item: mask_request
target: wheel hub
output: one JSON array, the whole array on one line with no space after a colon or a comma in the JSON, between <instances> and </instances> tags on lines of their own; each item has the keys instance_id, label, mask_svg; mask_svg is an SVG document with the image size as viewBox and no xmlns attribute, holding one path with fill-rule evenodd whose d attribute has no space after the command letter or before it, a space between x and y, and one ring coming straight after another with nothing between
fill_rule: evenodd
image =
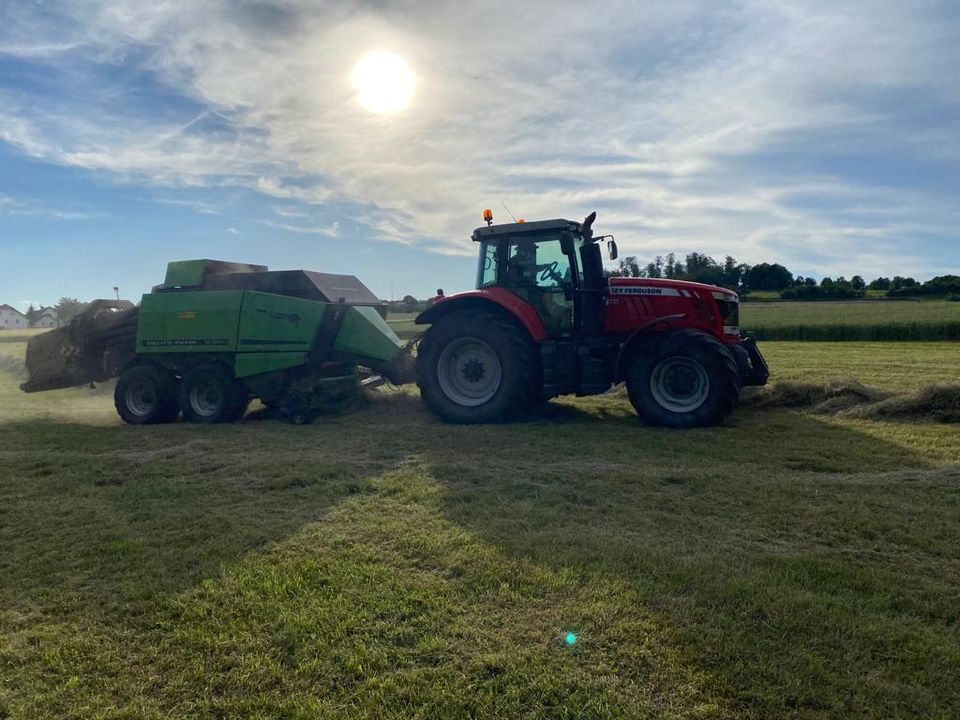
<instances>
[{"instance_id":1,"label":"wheel hub","mask_svg":"<svg viewBox=\"0 0 960 720\"><path fill-rule=\"evenodd\" d=\"M477 338L465 337L454 340L445 347L437 361L437 373L438 381L445 395L452 401L463 406L473 407L484 404L495 396L500 387L502 370L499 357L490 345Z\"/></svg>"},{"instance_id":2,"label":"wheel hub","mask_svg":"<svg viewBox=\"0 0 960 720\"><path fill-rule=\"evenodd\" d=\"M153 412L157 403L157 397L155 389L150 382L137 382L130 385L126 393L125 400L127 408L135 415L142 417L146 416Z\"/></svg>"},{"instance_id":3,"label":"wheel hub","mask_svg":"<svg viewBox=\"0 0 960 720\"><path fill-rule=\"evenodd\" d=\"M191 391L190 396L191 408L197 415L207 417L214 415L218 410L222 403L222 393L219 387L212 383L206 383L195 386Z\"/></svg>"},{"instance_id":4,"label":"wheel hub","mask_svg":"<svg viewBox=\"0 0 960 720\"><path fill-rule=\"evenodd\" d=\"M462 371L464 379L469 382L474 383L480 382L483 379L485 372L483 364L475 358L471 358L462 364Z\"/></svg>"},{"instance_id":5,"label":"wheel hub","mask_svg":"<svg viewBox=\"0 0 960 720\"><path fill-rule=\"evenodd\" d=\"M653 397L662 407L673 412L682 413L694 412L702 406L708 397L710 389L710 382L708 374L702 364L691 358L683 357L672 357L662 360L654 369L650 378L650 387Z\"/></svg>"}]
</instances>

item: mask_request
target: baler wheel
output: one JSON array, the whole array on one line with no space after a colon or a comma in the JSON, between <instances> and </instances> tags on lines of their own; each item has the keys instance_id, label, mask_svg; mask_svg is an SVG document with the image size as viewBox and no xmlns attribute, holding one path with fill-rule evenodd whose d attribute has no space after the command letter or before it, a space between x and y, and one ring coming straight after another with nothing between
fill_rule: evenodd
<instances>
[{"instance_id":1,"label":"baler wheel","mask_svg":"<svg viewBox=\"0 0 960 720\"><path fill-rule=\"evenodd\" d=\"M249 403L249 394L243 384L233 378L229 371L221 365L213 363L193 369L185 374L180 391L180 407L186 420L193 422L209 424L234 421L242 417Z\"/></svg>"},{"instance_id":2,"label":"baler wheel","mask_svg":"<svg viewBox=\"0 0 960 720\"><path fill-rule=\"evenodd\" d=\"M705 333L693 330L679 330L654 339L636 349L627 370L627 387L631 402L642 419L652 424L666 427L681 428L716 425L723 421L736 407L741 387L736 363L731 352L715 338Z\"/></svg>"},{"instance_id":3,"label":"baler wheel","mask_svg":"<svg viewBox=\"0 0 960 720\"><path fill-rule=\"evenodd\" d=\"M118 380L114 394L115 406L122 419L129 424L141 425L173 422L179 414L175 379L163 369L149 365L137 365L125 371Z\"/></svg>"}]
</instances>

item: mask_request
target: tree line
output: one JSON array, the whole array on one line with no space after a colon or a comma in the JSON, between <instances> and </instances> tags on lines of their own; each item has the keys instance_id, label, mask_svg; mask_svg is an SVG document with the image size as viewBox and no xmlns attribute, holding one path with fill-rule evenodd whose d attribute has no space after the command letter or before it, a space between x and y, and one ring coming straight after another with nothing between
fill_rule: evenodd
<instances>
[{"instance_id":1,"label":"tree line","mask_svg":"<svg viewBox=\"0 0 960 720\"><path fill-rule=\"evenodd\" d=\"M793 274L789 269L778 263L761 263L754 265L739 262L730 254L720 261L702 253L693 252L680 259L673 253L658 257L642 266L635 255L622 258L617 269L611 272L611 276L686 280L726 287L746 296L751 291L779 292L782 299L851 299L865 296L868 290L881 291L890 297L911 297L953 295L960 296L960 276L952 275L939 276L922 283L911 277L878 277L868 282L861 276L816 279Z\"/></svg>"}]
</instances>

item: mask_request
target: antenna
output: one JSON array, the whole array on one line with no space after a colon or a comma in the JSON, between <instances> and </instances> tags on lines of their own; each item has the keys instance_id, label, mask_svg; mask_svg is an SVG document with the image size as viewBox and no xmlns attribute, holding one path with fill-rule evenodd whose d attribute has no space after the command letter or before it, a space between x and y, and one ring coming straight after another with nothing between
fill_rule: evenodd
<instances>
[{"instance_id":1,"label":"antenna","mask_svg":"<svg viewBox=\"0 0 960 720\"><path fill-rule=\"evenodd\" d=\"M517 220L517 219L513 214L505 202L501 201L501 203L505 209L511 217L516 224Z\"/></svg>"}]
</instances>

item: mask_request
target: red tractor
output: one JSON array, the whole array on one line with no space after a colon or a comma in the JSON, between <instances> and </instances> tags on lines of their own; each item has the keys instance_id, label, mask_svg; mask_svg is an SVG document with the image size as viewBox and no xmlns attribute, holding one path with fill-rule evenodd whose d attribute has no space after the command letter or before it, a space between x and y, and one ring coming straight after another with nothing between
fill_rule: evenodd
<instances>
[{"instance_id":1,"label":"red tractor","mask_svg":"<svg viewBox=\"0 0 960 720\"><path fill-rule=\"evenodd\" d=\"M611 236L593 235L594 212L581 223L562 219L494 225L490 213L484 212L488 225L475 230L471 239L480 244L476 290L441 297L415 321L431 326L420 343L416 379L427 406L444 420L460 423L502 422L521 416L535 402L566 394L591 395L606 392L616 383L625 382L631 402L641 418L652 424L671 427L709 426L722 422L736 406L742 387L766 384L769 370L753 339L740 335L738 295L721 287L676 280L610 277L604 273L599 242L606 239L611 259L616 259L616 245Z\"/></svg>"}]
</instances>

